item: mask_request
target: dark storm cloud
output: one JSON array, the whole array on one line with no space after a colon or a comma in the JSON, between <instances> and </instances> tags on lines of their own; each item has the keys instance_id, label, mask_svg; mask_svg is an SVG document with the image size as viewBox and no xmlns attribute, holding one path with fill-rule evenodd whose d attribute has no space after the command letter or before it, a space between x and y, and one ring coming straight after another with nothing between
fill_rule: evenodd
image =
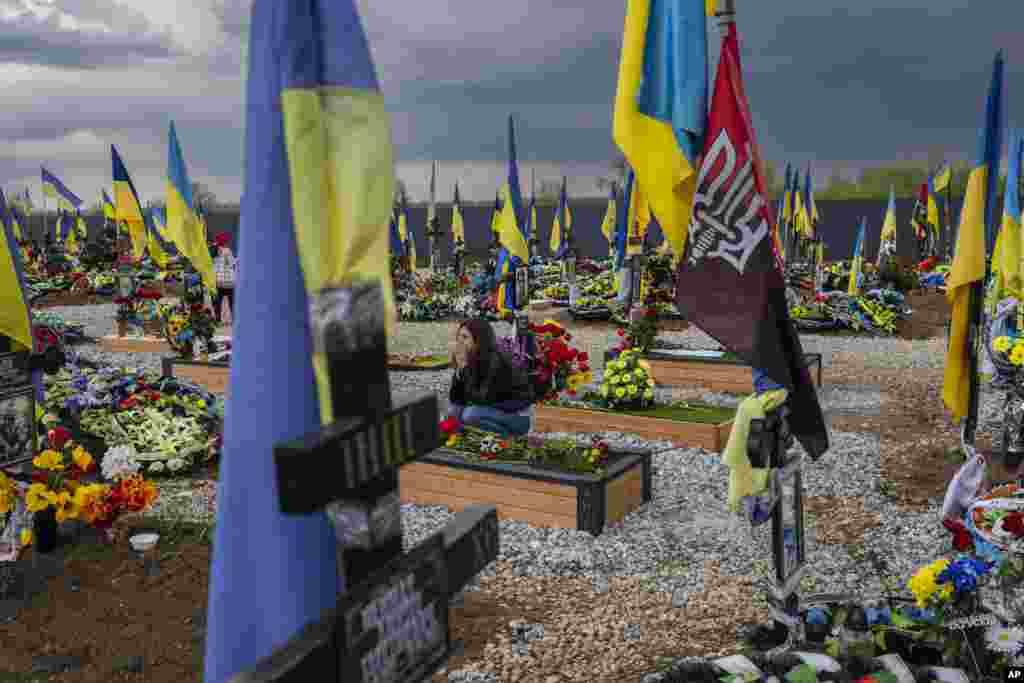
<instances>
[{"instance_id":1,"label":"dark storm cloud","mask_svg":"<svg viewBox=\"0 0 1024 683\"><path fill-rule=\"evenodd\" d=\"M167 37L145 33L108 33L85 29L77 30L62 28L59 23L59 16L56 12L44 19L27 12L8 19L0 19L0 63L47 66L69 69L92 69L137 64L144 59L170 58L180 54ZM102 19L98 16L79 18L96 21ZM91 9L99 9L99 3L88 3Z\"/></svg>"}]
</instances>

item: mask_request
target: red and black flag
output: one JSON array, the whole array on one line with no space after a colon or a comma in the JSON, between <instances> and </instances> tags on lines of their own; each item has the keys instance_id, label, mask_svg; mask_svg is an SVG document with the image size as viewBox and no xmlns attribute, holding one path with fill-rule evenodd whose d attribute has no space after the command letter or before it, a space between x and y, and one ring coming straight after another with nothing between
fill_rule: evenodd
<instances>
[{"instance_id":1,"label":"red and black flag","mask_svg":"<svg viewBox=\"0 0 1024 683\"><path fill-rule=\"evenodd\" d=\"M685 259L680 260L676 293L677 306L690 321L789 391L792 432L814 460L829 450L828 434L815 389L803 360L804 356L800 340L789 317L781 266L773 248L771 216L758 150L743 85L736 27L731 24L722 45L695 198Z\"/></svg>"},{"instance_id":2,"label":"red and black flag","mask_svg":"<svg viewBox=\"0 0 1024 683\"><path fill-rule=\"evenodd\" d=\"M918 194L915 200L911 221L916 236L919 241L924 241L927 235L928 217L928 183L926 182L921 184Z\"/></svg>"}]
</instances>

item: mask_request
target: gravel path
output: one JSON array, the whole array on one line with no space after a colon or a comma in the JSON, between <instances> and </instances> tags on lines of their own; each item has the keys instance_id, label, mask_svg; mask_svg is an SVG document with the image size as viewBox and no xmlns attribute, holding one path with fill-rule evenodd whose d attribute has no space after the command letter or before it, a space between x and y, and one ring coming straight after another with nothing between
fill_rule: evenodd
<instances>
[{"instance_id":1,"label":"gravel path","mask_svg":"<svg viewBox=\"0 0 1024 683\"><path fill-rule=\"evenodd\" d=\"M524 577L585 577L599 587L622 576L640 580L649 590L669 596L678 607L700 601L708 568L714 566L716 577L760 577L770 569L769 524L753 529L726 513L727 470L716 455L699 449L678 449L667 443L650 443L629 435L607 433L600 435L614 446L645 447L654 450L653 500L595 538L574 530L537 528L517 521L501 521L501 571ZM938 502L925 512L905 513L881 494L878 434L833 432L830 453L805 468L809 570L803 590L876 595L885 589L859 553L863 546L858 540L837 543L833 532L821 532L838 507L853 516L875 513L878 526L868 532L871 547L884 559L888 576L902 580L948 545L948 535L938 523ZM873 386L828 386L828 365L853 356L867 368L942 368L945 340L914 342L880 338L802 336L805 350L823 353L826 385L819 394L824 411L878 414L888 398ZM402 323L392 347L395 352L446 352L456 324ZM165 485L156 512L212 520L210 487L193 490L188 484ZM452 516L445 508L403 505L406 546L414 544L440 529ZM445 410L451 371L390 373L394 391L400 394L436 391ZM83 323L90 337L110 333L113 305L51 309L69 320ZM614 330L582 329L574 335L578 346L588 351L599 383L602 352L615 341ZM87 343L78 347L89 357L116 365L159 368L160 354L108 354ZM697 330L662 334L663 338L689 348L716 348L715 342ZM1001 395L986 390L981 405L981 428L993 427L1001 409ZM700 399L722 405L735 405L737 397L698 391ZM682 390L658 389L661 399L684 395ZM607 648L628 648L621 637L609 640ZM475 680L463 672L452 672L449 681ZM498 335L511 334L511 326L497 324ZM566 604L565 611L571 615L576 607ZM506 679L482 676L481 681ZM497 571L491 566L484 577Z\"/></svg>"}]
</instances>

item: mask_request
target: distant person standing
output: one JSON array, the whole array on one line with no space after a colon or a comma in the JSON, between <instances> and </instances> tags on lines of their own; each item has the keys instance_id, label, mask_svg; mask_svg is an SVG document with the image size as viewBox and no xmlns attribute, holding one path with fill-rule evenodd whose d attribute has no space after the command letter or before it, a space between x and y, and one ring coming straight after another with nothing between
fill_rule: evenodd
<instances>
[{"instance_id":1,"label":"distant person standing","mask_svg":"<svg viewBox=\"0 0 1024 683\"><path fill-rule=\"evenodd\" d=\"M225 232L220 232L213 238L216 252L213 259L213 263L217 287L217 291L213 301L214 317L219 325L222 320L222 303L227 297L233 317L234 311L234 291L237 268L237 260L229 246L230 236Z\"/></svg>"}]
</instances>

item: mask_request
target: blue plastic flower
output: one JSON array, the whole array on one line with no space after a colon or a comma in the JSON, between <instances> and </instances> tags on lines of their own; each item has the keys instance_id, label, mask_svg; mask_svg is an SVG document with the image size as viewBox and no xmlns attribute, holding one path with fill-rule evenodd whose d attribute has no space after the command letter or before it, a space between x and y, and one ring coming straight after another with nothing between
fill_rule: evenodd
<instances>
[{"instance_id":1,"label":"blue plastic flower","mask_svg":"<svg viewBox=\"0 0 1024 683\"><path fill-rule=\"evenodd\" d=\"M812 607L806 612L805 622L810 625L827 625L830 621L830 614L827 608L817 607Z\"/></svg>"},{"instance_id":2,"label":"blue plastic flower","mask_svg":"<svg viewBox=\"0 0 1024 683\"><path fill-rule=\"evenodd\" d=\"M910 607L903 610L904 616L913 621L918 622L931 624L937 622L937 616L933 610L929 609L923 609L915 607Z\"/></svg>"},{"instance_id":3,"label":"blue plastic flower","mask_svg":"<svg viewBox=\"0 0 1024 683\"><path fill-rule=\"evenodd\" d=\"M866 619L869 626L878 625L889 625L891 622L891 613L889 608L879 608L865 607L864 610Z\"/></svg>"}]
</instances>

